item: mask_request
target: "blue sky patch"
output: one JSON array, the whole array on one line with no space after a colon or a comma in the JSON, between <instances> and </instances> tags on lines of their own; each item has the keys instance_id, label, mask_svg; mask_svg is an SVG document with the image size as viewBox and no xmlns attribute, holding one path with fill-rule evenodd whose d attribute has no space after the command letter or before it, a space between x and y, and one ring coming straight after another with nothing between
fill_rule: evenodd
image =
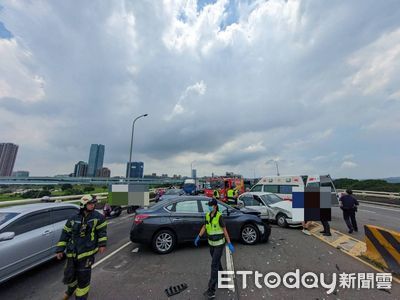
<instances>
[{"instance_id":1,"label":"blue sky patch","mask_svg":"<svg viewBox=\"0 0 400 300\"><path fill-rule=\"evenodd\" d=\"M201 12L205 6L210 5L208 4L213 4L217 2L216 0L201 0L197 1L197 12Z\"/></svg>"},{"instance_id":2,"label":"blue sky patch","mask_svg":"<svg viewBox=\"0 0 400 300\"><path fill-rule=\"evenodd\" d=\"M7 29L1 21L0 24L0 38L5 39L11 39L13 37L12 33L8 30Z\"/></svg>"}]
</instances>

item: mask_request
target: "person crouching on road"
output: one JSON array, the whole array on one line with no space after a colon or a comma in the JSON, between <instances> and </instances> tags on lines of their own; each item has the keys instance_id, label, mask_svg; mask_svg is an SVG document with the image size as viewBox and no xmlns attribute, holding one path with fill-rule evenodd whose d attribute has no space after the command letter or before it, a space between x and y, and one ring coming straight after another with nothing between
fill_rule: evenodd
<instances>
[{"instance_id":1,"label":"person crouching on road","mask_svg":"<svg viewBox=\"0 0 400 300\"><path fill-rule=\"evenodd\" d=\"M107 223L103 215L97 212L95 208L96 199L89 195L84 195L80 201L80 212L76 215L71 217L63 228L59 242L57 243L56 256L58 259L62 259L65 250L67 258L64 274L63 283L67 285L67 290L64 295L63 299L67 299L75 293L76 299L87 299L90 287L91 271L92 264L94 263L94 256L97 252L101 253L105 252L107 240Z\"/></svg>"},{"instance_id":2,"label":"person crouching on road","mask_svg":"<svg viewBox=\"0 0 400 300\"><path fill-rule=\"evenodd\" d=\"M224 246L226 241L231 252L234 253L234 248L232 244L223 219L222 214L218 210L218 203L216 199L213 199L208 202L209 210L206 215L205 219L205 223L202 227L199 233L194 242L195 246L197 247L200 239L206 231L207 234L209 247L210 247L210 253L212 258L210 279L208 284L208 288L204 294L209 299L215 298L215 292L218 279L218 271L222 271L221 257L222 257Z\"/></svg>"}]
</instances>

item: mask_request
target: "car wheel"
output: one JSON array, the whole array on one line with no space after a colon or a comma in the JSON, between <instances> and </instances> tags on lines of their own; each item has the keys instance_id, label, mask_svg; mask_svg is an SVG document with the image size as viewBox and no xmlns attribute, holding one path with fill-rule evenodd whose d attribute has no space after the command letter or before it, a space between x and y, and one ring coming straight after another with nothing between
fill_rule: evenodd
<instances>
[{"instance_id":1,"label":"car wheel","mask_svg":"<svg viewBox=\"0 0 400 300\"><path fill-rule=\"evenodd\" d=\"M251 224L247 224L243 226L241 230L241 241L246 244L251 245L256 244L259 239L259 233L255 226Z\"/></svg>"},{"instance_id":2,"label":"car wheel","mask_svg":"<svg viewBox=\"0 0 400 300\"><path fill-rule=\"evenodd\" d=\"M277 221L278 226L283 227L287 227L288 225L288 224L286 220L287 216L283 214L278 214L276 218L276 223Z\"/></svg>"},{"instance_id":3,"label":"car wheel","mask_svg":"<svg viewBox=\"0 0 400 300\"><path fill-rule=\"evenodd\" d=\"M176 244L176 238L172 231L168 230L161 230L155 234L153 238L152 243L153 250L157 253L161 254L165 254L169 253L175 248Z\"/></svg>"}]
</instances>

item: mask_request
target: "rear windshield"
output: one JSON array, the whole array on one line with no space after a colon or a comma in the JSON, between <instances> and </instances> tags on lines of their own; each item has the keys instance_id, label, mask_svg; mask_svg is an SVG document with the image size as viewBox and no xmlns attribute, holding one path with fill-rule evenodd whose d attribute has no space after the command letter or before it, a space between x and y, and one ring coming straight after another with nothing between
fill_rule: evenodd
<instances>
[{"instance_id":1,"label":"rear windshield","mask_svg":"<svg viewBox=\"0 0 400 300\"><path fill-rule=\"evenodd\" d=\"M19 214L17 213L6 213L0 212L0 225L4 224L5 223L17 215Z\"/></svg>"}]
</instances>

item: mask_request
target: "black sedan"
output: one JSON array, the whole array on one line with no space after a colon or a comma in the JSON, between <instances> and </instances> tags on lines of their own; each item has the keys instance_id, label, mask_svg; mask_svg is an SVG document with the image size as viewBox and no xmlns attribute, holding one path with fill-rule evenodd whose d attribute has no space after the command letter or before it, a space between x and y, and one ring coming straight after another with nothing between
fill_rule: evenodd
<instances>
[{"instance_id":1,"label":"black sedan","mask_svg":"<svg viewBox=\"0 0 400 300\"><path fill-rule=\"evenodd\" d=\"M199 232L201 227L204 223L206 211L208 213L208 202L210 198L202 196L183 196L160 202L146 209L138 209L136 212L133 225L130 232L130 240L133 242L151 245L154 251L160 254L170 253L175 248L178 243L186 242L190 241L193 242ZM240 210L231 207L221 202L218 202L219 210L222 214L231 238L231 239L240 241L245 244L252 245L258 242L267 242L271 232L270 226L259 218L258 212L244 209Z\"/></svg>"}]
</instances>

